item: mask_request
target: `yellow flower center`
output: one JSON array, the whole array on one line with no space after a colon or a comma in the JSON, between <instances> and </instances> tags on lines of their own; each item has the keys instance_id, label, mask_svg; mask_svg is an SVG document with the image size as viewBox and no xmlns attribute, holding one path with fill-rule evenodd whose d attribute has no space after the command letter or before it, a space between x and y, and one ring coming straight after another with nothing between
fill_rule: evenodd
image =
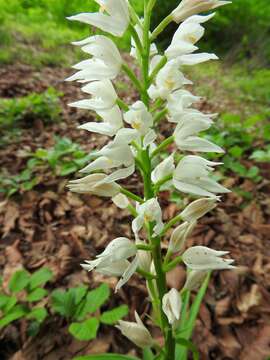
<instances>
[{"instance_id":1,"label":"yellow flower center","mask_svg":"<svg viewBox=\"0 0 270 360\"><path fill-rule=\"evenodd\" d=\"M173 89L175 85L175 81L171 78L169 78L165 81L165 85L167 89L171 90Z\"/></svg>"},{"instance_id":2,"label":"yellow flower center","mask_svg":"<svg viewBox=\"0 0 270 360\"><path fill-rule=\"evenodd\" d=\"M107 9L105 5L101 5L99 11L99 12L104 13L106 10L107 12Z\"/></svg>"},{"instance_id":3,"label":"yellow flower center","mask_svg":"<svg viewBox=\"0 0 270 360\"><path fill-rule=\"evenodd\" d=\"M136 130L140 130L142 126L141 121L137 120L136 120L132 122L132 128Z\"/></svg>"},{"instance_id":4,"label":"yellow flower center","mask_svg":"<svg viewBox=\"0 0 270 360\"><path fill-rule=\"evenodd\" d=\"M195 44L197 41L197 39L194 35L190 34L189 35L188 34L186 38L187 40L187 41L193 44Z\"/></svg>"}]
</instances>

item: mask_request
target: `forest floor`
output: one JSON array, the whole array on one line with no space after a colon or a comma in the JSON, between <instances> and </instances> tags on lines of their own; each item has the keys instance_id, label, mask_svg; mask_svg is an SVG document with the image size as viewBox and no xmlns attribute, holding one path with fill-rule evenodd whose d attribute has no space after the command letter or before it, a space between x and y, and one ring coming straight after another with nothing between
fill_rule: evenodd
<instances>
[{"instance_id":1,"label":"forest floor","mask_svg":"<svg viewBox=\"0 0 270 360\"><path fill-rule=\"evenodd\" d=\"M236 260L237 270L214 273L208 292L200 312L193 339L200 351L202 360L266 360L270 354L270 168L268 163L256 163L260 167L262 178L258 183L229 173L223 181L226 186L240 188L242 192L233 192L224 198L219 207L201 221L188 241L188 246L203 245L230 251L230 256ZM88 274L79 267L83 259L91 259L106 246L109 241L118 236L131 236L130 217L127 211L121 211L110 201L91 196L79 196L66 191L67 177L60 177L48 168L41 167L38 174L40 183L31 190L20 192L8 198L2 196L0 204L0 267L5 287L14 271L23 267L31 272L41 267L47 267L53 271L54 277L49 285L49 289L72 287L84 283L93 288L102 282L108 283L112 290L117 280L92 273ZM10 174L18 174L24 169L27 158L26 153L33 153L40 148L49 148L55 144L55 136L70 138L74 142L79 143L85 151L104 145L107 138L77 130L77 125L90 120L92 115L67 107L68 103L82 97L79 87L63 82L69 71L57 68L45 68L39 71L24 65L13 65L0 68L0 98L22 97L32 92L42 92L51 86L62 92L61 101L62 108L61 121L46 125L38 118L24 125L19 138L15 138L0 148L1 166ZM43 326L37 337L27 338L24 321L19 321L5 328L0 334L0 360L70 360L74 355L113 352L136 354L132 344L122 337L116 329L102 326L98 338L88 343L76 341L68 334L66 323L54 315ZM140 277L134 276L128 284L110 299L109 308L118 304L128 303L131 315L136 309L148 322L146 315L150 311L144 284ZM165 221L179 212L178 202L170 203L168 193L162 193L162 204L165 211ZM184 269L180 266L167 275L170 286L181 288L185 279ZM129 188L139 194L142 190L141 180L134 175L126 183ZM199 108L205 111L219 112L224 105L202 101ZM252 167L255 162L249 159L242 159L247 166ZM131 93L126 98L127 102L136 99L136 95ZM243 194L250 193L248 200ZM122 95L128 92L123 88ZM157 339L160 334L156 332Z\"/></svg>"}]
</instances>

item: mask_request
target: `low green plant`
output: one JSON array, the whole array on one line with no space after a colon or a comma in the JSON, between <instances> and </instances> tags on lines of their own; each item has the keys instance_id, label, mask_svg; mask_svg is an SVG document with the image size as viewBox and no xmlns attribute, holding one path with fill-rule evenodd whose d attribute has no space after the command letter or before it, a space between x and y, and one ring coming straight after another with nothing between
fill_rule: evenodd
<instances>
[{"instance_id":1,"label":"low green plant","mask_svg":"<svg viewBox=\"0 0 270 360\"><path fill-rule=\"evenodd\" d=\"M242 159L251 159L260 162L260 158L264 158L267 162L267 156L269 149L267 146L259 151L255 151L251 154L255 142L260 140L266 143L269 139L267 124L263 115L254 115L247 118L243 121L241 115L229 114L222 114L219 126L213 127L208 134L207 138L215 142L222 147L230 149L225 156L221 155L219 156L224 163L223 174L227 174L230 172L235 172L239 177L247 178L256 182L261 181L260 171L259 167L255 165L248 167L243 163ZM207 156L211 159L217 158L215 157L209 155Z\"/></svg>"},{"instance_id":2,"label":"low green plant","mask_svg":"<svg viewBox=\"0 0 270 360\"><path fill-rule=\"evenodd\" d=\"M53 274L48 268L42 268L32 274L23 269L14 273L9 282L8 287L8 295L1 286L0 291L0 330L12 323L23 318L28 321L28 336L34 336L38 333L41 326L51 313L55 313L66 319L67 324L69 324L69 333L77 339L81 341L88 341L96 338L100 324L111 325L115 324L128 314L128 307L123 305L107 311L101 312L102 307L110 297L110 290L108 284L103 284L97 288L89 291L88 286L82 286L75 288L71 288L65 291L61 290L54 290L50 295L44 287L46 283L52 279ZM46 307L39 304L46 296L51 299Z\"/></svg>"},{"instance_id":3,"label":"low green plant","mask_svg":"<svg viewBox=\"0 0 270 360\"><path fill-rule=\"evenodd\" d=\"M52 277L52 273L48 268L43 268L32 274L23 269L14 273L9 282L8 286L9 294L6 294L1 285L0 294L0 329L3 329L11 323L24 317L28 322L28 333L31 337L38 332L41 325L44 322L48 315L47 310L42 306L36 304L38 303L48 295L48 291L43 287Z\"/></svg>"},{"instance_id":4,"label":"low green plant","mask_svg":"<svg viewBox=\"0 0 270 360\"><path fill-rule=\"evenodd\" d=\"M96 338L98 329L101 323L107 325L114 325L125 316L128 314L128 307L125 305L120 306L111 310L101 313L101 308L110 297L110 290L107 284L102 284L96 289L89 291L87 286L82 286L64 291L58 290L53 291L51 296L52 304L52 310L65 318L70 325L68 329L70 334L80 341L88 341Z\"/></svg>"},{"instance_id":5,"label":"low green plant","mask_svg":"<svg viewBox=\"0 0 270 360\"><path fill-rule=\"evenodd\" d=\"M46 124L55 122L60 120L61 107L59 98L61 94L53 88L50 88L42 93L32 93L24 97L9 99L0 99L0 130L10 130L15 128L19 128L23 126L32 126L34 120L38 119L43 121Z\"/></svg>"},{"instance_id":6,"label":"low green plant","mask_svg":"<svg viewBox=\"0 0 270 360\"><path fill-rule=\"evenodd\" d=\"M16 193L22 193L30 190L42 182L43 178L42 174L45 174L52 171L55 176L67 176L77 171L89 161L89 155L81 149L80 145L67 138L62 138L56 137L54 147L47 149L42 148L38 149L33 153L28 154L29 157L24 170L18 174L13 176L3 171L0 175L0 193L3 193L7 196L11 196Z\"/></svg>"}]
</instances>

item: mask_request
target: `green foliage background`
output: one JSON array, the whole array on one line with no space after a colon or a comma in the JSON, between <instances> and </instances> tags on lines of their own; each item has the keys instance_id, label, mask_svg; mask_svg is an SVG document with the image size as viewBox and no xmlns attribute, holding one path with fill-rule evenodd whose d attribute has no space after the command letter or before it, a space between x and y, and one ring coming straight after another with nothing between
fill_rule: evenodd
<instances>
[{"instance_id":1,"label":"green foliage background","mask_svg":"<svg viewBox=\"0 0 270 360\"><path fill-rule=\"evenodd\" d=\"M74 56L74 50L67 46L72 40L82 38L90 33L90 29L86 26L75 22L69 22L64 18L78 12L96 11L97 6L94 0L0 0L0 62L8 63L20 60L27 63L31 62L38 66L42 64L53 65L65 65L67 57L62 53L65 46L65 54L70 50L70 56ZM256 65L270 65L270 0L233 0L232 4L224 7L218 11L216 16L207 26L207 35L200 46L207 50L215 48L219 54L225 53L235 60L243 60L249 58L255 59ZM157 0L157 5L155 9L153 20L153 27L157 23L179 4L179 0ZM161 45L165 45L177 26L173 23L159 40ZM143 0L131 0L136 9L142 10ZM124 49L128 49L127 37L119 43ZM28 48L30 43L32 47L32 53Z\"/></svg>"}]
</instances>

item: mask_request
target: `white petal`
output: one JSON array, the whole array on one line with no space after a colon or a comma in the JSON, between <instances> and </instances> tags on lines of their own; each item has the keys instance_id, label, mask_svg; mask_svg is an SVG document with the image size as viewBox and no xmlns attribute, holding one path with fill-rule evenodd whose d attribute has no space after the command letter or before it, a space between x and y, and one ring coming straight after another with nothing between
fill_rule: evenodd
<instances>
[{"instance_id":1,"label":"white petal","mask_svg":"<svg viewBox=\"0 0 270 360\"><path fill-rule=\"evenodd\" d=\"M117 292L123 285L127 283L132 276L136 271L138 266L139 261L137 255L133 260L130 265L123 274L121 279L119 281L116 286L115 292Z\"/></svg>"}]
</instances>

